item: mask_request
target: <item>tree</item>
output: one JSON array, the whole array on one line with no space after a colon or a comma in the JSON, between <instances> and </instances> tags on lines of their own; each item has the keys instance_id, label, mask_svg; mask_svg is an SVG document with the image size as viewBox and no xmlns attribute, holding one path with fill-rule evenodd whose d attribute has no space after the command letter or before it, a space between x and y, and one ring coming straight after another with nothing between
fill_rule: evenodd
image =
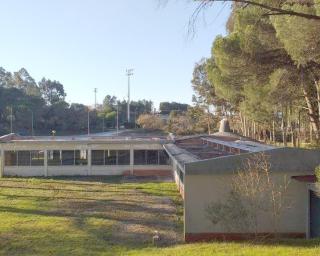
<instances>
[{"instance_id":1,"label":"tree","mask_svg":"<svg viewBox=\"0 0 320 256\"><path fill-rule=\"evenodd\" d=\"M307 55L303 54L307 46L303 44L297 43L297 38L303 37L302 33L310 40L309 46L312 50L317 44L317 39L313 40L317 26L315 26L308 32L301 32L302 26L296 31L300 19L302 24L312 26L313 21L297 17L281 16L273 17L265 16L263 10L259 7L250 5L245 8L240 5L234 5L231 19L229 19L230 33L224 37L217 37L213 45L211 61L207 61L207 74L209 82L214 86L216 95L230 103L241 119L241 130L243 135L256 137L256 129L263 130L264 140L269 129L274 131L271 139L275 140L276 126L280 124L277 119L281 119L281 129L283 133L290 129L293 143L295 144L295 127L300 126L300 114L309 116L310 122L317 138L319 138L320 127L319 116L320 111L318 87L318 75L317 53L315 52L309 56L314 56L313 60L304 65ZM281 19L297 19L297 25L288 30L291 35L286 38L286 28L291 26ZM283 136L284 144L288 137ZM277 19L282 20L276 24Z\"/></svg>"},{"instance_id":2,"label":"tree","mask_svg":"<svg viewBox=\"0 0 320 256\"><path fill-rule=\"evenodd\" d=\"M47 104L51 105L57 103L61 101L64 101L66 94L63 86L60 82L53 80L55 81L48 80L44 78L42 78L42 79L39 83L39 85L42 97L44 98L47 103Z\"/></svg>"},{"instance_id":3,"label":"tree","mask_svg":"<svg viewBox=\"0 0 320 256\"><path fill-rule=\"evenodd\" d=\"M290 16L319 21L320 19L319 12L319 8L317 7L317 13L308 13L303 10L287 8L294 4L294 1L280 0L222 0L199 0L200 4L195 10L191 18L192 23L197 19L200 12L204 9L213 4L217 2L231 2L242 8L246 8L247 6L260 8L263 12L262 15L263 17L276 16ZM299 3L306 6L318 6L319 0L311 1L313 0L300 1Z\"/></svg>"},{"instance_id":4,"label":"tree","mask_svg":"<svg viewBox=\"0 0 320 256\"><path fill-rule=\"evenodd\" d=\"M160 117L156 115L146 114L141 114L137 120L137 124L143 128L149 130L164 130L165 124L164 120L160 118Z\"/></svg>"},{"instance_id":5,"label":"tree","mask_svg":"<svg viewBox=\"0 0 320 256\"><path fill-rule=\"evenodd\" d=\"M159 107L161 114L170 114L171 111L177 111L182 112L187 111L189 105L188 104L184 104L175 102L161 102Z\"/></svg>"},{"instance_id":6,"label":"tree","mask_svg":"<svg viewBox=\"0 0 320 256\"><path fill-rule=\"evenodd\" d=\"M224 114L228 111L230 111L230 104L225 100L221 98L216 94L216 90L213 84L209 80L207 70L207 66L212 65L212 59L201 59L200 62L196 63L193 72L192 87L195 93L193 97L193 102L202 107L208 112L210 112L210 108L214 107L216 112L220 112Z\"/></svg>"}]
</instances>

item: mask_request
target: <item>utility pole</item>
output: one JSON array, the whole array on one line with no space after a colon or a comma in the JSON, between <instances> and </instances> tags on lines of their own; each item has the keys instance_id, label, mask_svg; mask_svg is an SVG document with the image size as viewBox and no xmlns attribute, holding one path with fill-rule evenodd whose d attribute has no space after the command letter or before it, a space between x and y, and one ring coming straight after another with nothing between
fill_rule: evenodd
<instances>
[{"instance_id":1,"label":"utility pole","mask_svg":"<svg viewBox=\"0 0 320 256\"><path fill-rule=\"evenodd\" d=\"M88 106L87 120L87 125L88 135L90 135L90 111Z\"/></svg>"},{"instance_id":2,"label":"utility pole","mask_svg":"<svg viewBox=\"0 0 320 256\"><path fill-rule=\"evenodd\" d=\"M116 127L117 131L117 136L119 133L119 103L117 103L117 116L116 123L117 129Z\"/></svg>"},{"instance_id":3,"label":"utility pole","mask_svg":"<svg viewBox=\"0 0 320 256\"><path fill-rule=\"evenodd\" d=\"M97 88L94 88L95 100L95 105L94 103L95 110L97 107L97 96L96 98L97 94Z\"/></svg>"},{"instance_id":4,"label":"utility pole","mask_svg":"<svg viewBox=\"0 0 320 256\"><path fill-rule=\"evenodd\" d=\"M133 69L128 69L126 70L126 74L128 77L128 95L127 110L127 122L130 123L130 77L133 76Z\"/></svg>"},{"instance_id":5,"label":"utility pole","mask_svg":"<svg viewBox=\"0 0 320 256\"><path fill-rule=\"evenodd\" d=\"M31 129L32 127L31 132L32 136L34 136L34 115L33 111L31 111L32 117L32 124Z\"/></svg>"},{"instance_id":6,"label":"utility pole","mask_svg":"<svg viewBox=\"0 0 320 256\"><path fill-rule=\"evenodd\" d=\"M13 133L13 109L11 105L10 110L10 133Z\"/></svg>"}]
</instances>

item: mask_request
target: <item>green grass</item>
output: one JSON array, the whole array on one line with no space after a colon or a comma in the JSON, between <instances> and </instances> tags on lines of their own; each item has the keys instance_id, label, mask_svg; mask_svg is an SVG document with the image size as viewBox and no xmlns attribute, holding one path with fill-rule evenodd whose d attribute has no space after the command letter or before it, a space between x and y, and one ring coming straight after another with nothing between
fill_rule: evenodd
<instances>
[{"instance_id":1,"label":"green grass","mask_svg":"<svg viewBox=\"0 0 320 256\"><path fill-rule=\"evenodd\" d=\"M87 177L83 178L32 179L6 178L0 180L0 255L7 255L149 255L178 255L185 256L194 255L198 256L207 255L320 255L320 240L290 240L265 244L243 243L221 243L183 244L182 237L182 202L174 184L169 182L156 182L148 181L136 183L122 180L118 177L101 178ZM154 230L158 230L162 238L161 244L157 247L153 246L151 241Z\"/></svg>"}]
</instances>

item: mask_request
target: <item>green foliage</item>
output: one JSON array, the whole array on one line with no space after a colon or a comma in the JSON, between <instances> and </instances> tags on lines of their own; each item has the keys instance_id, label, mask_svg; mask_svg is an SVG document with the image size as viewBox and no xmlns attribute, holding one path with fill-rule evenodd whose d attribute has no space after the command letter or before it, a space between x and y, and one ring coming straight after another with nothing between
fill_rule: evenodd
<instances>
[{"instance_id":1,"label":"green foliage","mask_svg":"<svg viewBox=\"0 0 320 256\"><path fill-rule=\"evenodd\" d=\"M244 8L242 3L235 3L228 22L229 32L226 36L218 36L213 43L211 58L206 61L206 73L209 83L214 87L214 91L207 90L211 97L217 97L229 103L236 115L240 116L242 131L247 130L245 120L249 120L266 129L276 129L275 125L285 133L285 129L292 130L292 138L296 126L301 124L299 118L308 118L316 137L320 139L320 104L319 100L320 90L320 24L318 20L304 18L298 15L272 15L272 11L268 12L263 8L249 4ZM320 10L311 0L306 2L272 1L261 0L259 3L283 10L294 11L301 14L315 14ZM284 133L283 138L287 138Z\"/></svg>"},{"instance_id":2,"label":"green foliage","mask_svg":"<svg viewBox=\"0 0 320 256\"><path fill-rule=\"evenodd\" d=\"M305 66L312 62L320 63L320 39L319 35L320 31L320 22L315 20L303 19L303 18L285 15L279 15L271 18L272 23L276 29L277 37L283 44L285 48L288 53L298 66ZM285 6L287 9L310 14L316 14L316 8L312 5L302 4L296 3L298 4L292 4Z\"/></svg>"},{"instance_id":3,"label":"green foliage","mask_svg":"<svg viewBox=\"0 0 320 256\"><path fill-rule=\"evenodd\" d=\"M317 180L317 182L320 182L320 165L315 168L315 173Z\"/></svg>"},{"instance_id":4,"label":"green foliage","mask_svg":"<svg viewBox=\"0 0 320 256\"><path fill-rule=\"evenodd\" d=\"M70 105L65 101L66 94L63 85L57 81L44 78L37 84L26 70L22 69L17 72L11 73L0 67L0 134L5 134L10 132L11 110L12 109L13 132L25 135L31 135L32 123L32 115L33 117L34 135L50 135L52 130L57 130L57 135L87 133L88 124L88 112L89 110L90 126L91 132L101 132L116 126L116 110L118 105L119 113L119 125L125 124L127 117L127 101L117 101L116 97L107 95L102 106L98 106L97 109L91 110L86 106L82 104L74 103ZM150 113L152 110L152 102L145 100L131 101L131 119L134 120L142 113Z\"/></svg>"},{"instance_id":5,"label":"green foliage","mask_svg":"<svg viewBox=\"0 0 320 256\"><path fill-rule=\"evenodd\" d=\"M175 102L161 102L160 105L160 110L161 114L170 114L171 111L175 111L182 112L187 111L187 110L189 106L188 104L184 104Z\"/></svg>"}]
</instances>

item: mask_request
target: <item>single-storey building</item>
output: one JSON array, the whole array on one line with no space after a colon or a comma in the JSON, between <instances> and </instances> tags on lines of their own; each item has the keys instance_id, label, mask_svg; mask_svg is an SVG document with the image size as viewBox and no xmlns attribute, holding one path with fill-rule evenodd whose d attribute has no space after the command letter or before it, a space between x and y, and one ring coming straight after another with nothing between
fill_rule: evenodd
<instances>
[{"instance_id":1,"label":"single-storey building","mask_svg":"<svg viewBox=\"0 0 320 256\"><path fill-rule=\"evenodd\" d=\"M185 241L190 242L218 239L223 240L234 240L243 239L257 235L266 236L274 235L274 228L272 224L271 215L263 212L258 216L256 233L251 233L246 230L234 231L226 229L224 225L210 222L207 209L213 203L226 202L231 191L234 178L238 171L245 166L246 161L254 155L263 153L270 163L270 176L274 184L281 184L285 177L289 180L285 196L290 203L283 209L277 229L277 235L285 237L298 237L303 238L320 237L320 199L316 192L314 170L320 163L320 151L291 148L279 148L259 143L229 132L220 132L210 136L196 136L177 140L164 146L170 156L174 173L174 178L184 199L184 229Z\"/></svg>"},{"instance_id":2,"label":"single-storey building","mask_svg":"<svg viewBox=\"0 0 320 256\"><path fill-rule=\"evenodd\" d=\"M217 134L209 135L184 137L179 139L156 136L117 136L113 137L93 136L47 137L28 137L11 134L0 137L0 175L5 176L44 176L79 175L139 175L166 176L173 175L175 181L184 200L184 233L186 242L214 239L241 239L251 234L245 230L235 231L225 229L223 225L212 223L208 217L207 209L210 204L227 200L232 187L232 181L237 171L243 167L243 163L251 156L263 152L270 161L270 169L271 177L275 184L279 183L285 175L290 181L286 195L290 200L290 206L284 210L279 222L278 233L283 236L290 237L320 237L320 199L316 192L314 170L320 163L320 151L303 149L274 147L236 135L225 129L221 129ZM258 219L258 234L267 235L273 233L270 216L262 212Z\"/></svg>"},{"instance_id":3,"label":"single-storey building","mask_svg":"<svg viewBox=\"0 0 320 256\"><path fill-rule=\"evenodd\" d=\"M169 157L163 147L168 141L166 138L156 137L157 138L150 137L98 136L55 136L49 137L45 136L29 137L10 134L0 137L0 175L5 176L64 176L87 175L151 175L166 176L171 175L171 165Z\"/></svg>"}]
</instances>

